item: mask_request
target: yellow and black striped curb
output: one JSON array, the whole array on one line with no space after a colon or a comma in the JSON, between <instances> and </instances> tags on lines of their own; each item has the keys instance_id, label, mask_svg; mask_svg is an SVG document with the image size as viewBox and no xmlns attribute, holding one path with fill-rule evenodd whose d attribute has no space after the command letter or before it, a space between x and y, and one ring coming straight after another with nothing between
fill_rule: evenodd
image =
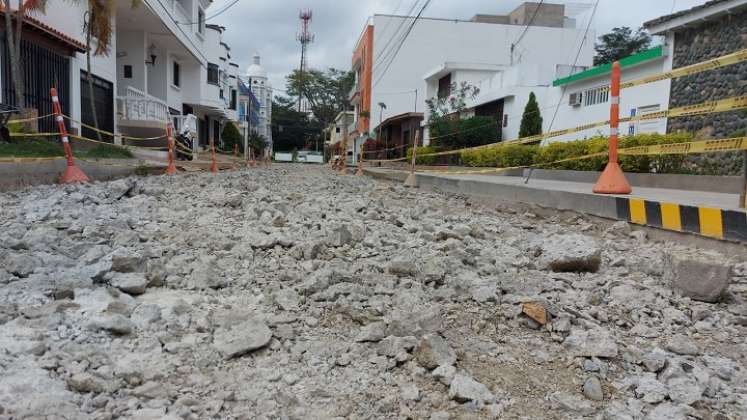
<instances>
[{"instance_id":1,"label":"yellow and black striped curb","mask_svg":"<svg viewBox=\"0 0 747 420\"><path fill-rule=\"evenodd\" d=\"M640 199L616 197L617 218L634 224L650 226L667 230L692 233L714 238L747 243L747 213L740 211L663 202L652 201Z\"/></svg>"}]
</instances>

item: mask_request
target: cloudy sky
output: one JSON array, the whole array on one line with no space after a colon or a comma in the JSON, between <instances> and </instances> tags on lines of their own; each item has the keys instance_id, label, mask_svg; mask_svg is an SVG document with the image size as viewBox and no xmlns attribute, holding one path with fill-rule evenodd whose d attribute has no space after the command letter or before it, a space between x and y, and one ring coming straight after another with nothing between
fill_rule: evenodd
<instances>
[{"instance_id":1,"label":"cloudy sky","mask_svg":"<svg viewBox=\"0 0 747 420\"><path fill-rule=\"evenodd\" d=\"M259 52L274 86L281 89L285 87L285 76L300 64L300 47L295 38L300 26L298 15L300 8L313 8L314 17L311 28L316 38L309 51L310 66L314 68L335 67L345 69L349 68L353 48L368 16L375 14L406 14L418 0L239 0L229 10L208 21L228 27L223 39L232 47L233 58L244 70L250 63L253 52ZM639 27L642 22L676 11L702 4L707 0L600 0L598 11L592 25L598 36L616 26ZM524 0L433 0L423 16L430 17L468 19L475 14L507 14ZM235 0L216 0L207 12L208 18ZM594 0L551 0L555 3L564 3L570 6L582 4L593 5Z\"/></svg>"}]
</instances>

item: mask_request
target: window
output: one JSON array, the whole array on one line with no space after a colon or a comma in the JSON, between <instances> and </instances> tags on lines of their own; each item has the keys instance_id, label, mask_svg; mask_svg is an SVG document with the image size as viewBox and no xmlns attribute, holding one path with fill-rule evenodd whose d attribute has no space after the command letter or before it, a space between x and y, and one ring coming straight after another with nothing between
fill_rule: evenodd
<instances>
[{"instance_id":1,"label":"window","mask_svg":"<svg viewBox=\"0 0 747 420\"><path fill-rule=\"evenodd\" d=\"M449 74L439 79L438 84L438 98L444 98L448 97L451 93L451 74Z\"/></svg>"},{"instance_id":2,"label":"window","mask_svg":"<svg viewBox=\"0 0 747 420\"><path fill-rule=\"evenodd\" d=\"M202 34L204 33L205 23L205 13L203 9L199 7L198 12L198 26L197 24L198 29L198 33Z\"/></svg>"},{"instance_id":3,"label":"window","mask_svg":"<svg viewBox=\"0 0 747 420\"><path fill-rule=\"evenodd\" d=\"M502 125L503 127L507 127L508 125L508 117L510 117L506 114L504 114L503 117L503 121Z\"/></svg>"},{"instance_id":4,"label":"window","mask_svg":"<svg viewBox=\"0 0 747 420\"><path fill-rule=\"evenodd\" d=\"M610 89L608 85L594 88L584 91L582 95L584 106L589 106L608 102L609 100Z\"/></svg>"},{"instance_id":5,"label":"window","mask_svg":"<svg viewBox=\"0 0 747 420\"><path fill-rule=\"evenodd\" d=\"M235 89L231 89L230 104L230 109L235 110L236 110L237 104L237 92Z\"/></svg>"},{"instance_id":6,"label":"window","mask_svg":"<svg viewBox=\"0 0 747 420\"><path fill-rule=\"evenodd\" d=\"M222 100L224 97L224 91L221 87L221 89L219 89L219 96Z\"/></svg>"},{"instance_id":7,"label":"window","mask_svg":"<svg viewBox=\"0 0 747 420\"><path fill-rule=\"evenodd\" d=\"M207 83L215 85L219 85L219 68L217 64L212 63L208 63L207 82Z\"/></svg>"},{"instance_id":8,"label":"window","mask_svg":"<svg viewBox=\"0 0 747 420\"><path fill-rule=\"evenodd\" d=\"M174 61L173 63L172 78L172 84L177 87L180 87L180 66L178 62Z\"/></svg>"},{"instance_id":9,"label":"window","mask_svg":"<svg viewBox=\"0 0 747 420\"><path fill-rule=\"evenodd\" d=\"M637 122L635 131L640 134L661 132L666 131L662 124L663 120L660 118L653 118L649 117L648 119L642 119ZM637 109L637 114L644 118L648 114L660 112L661 106L658 104L655 105L651 105L639 107ZM631 114L636 111L632 109ZM632 122L630 126L634 125Z\"/></svg>"},{"instance_id":10,"label":"window","mask_svg":"<svg viewBox=\"0 0 747 420\"><path fill-rule=\"evenodd\" d=\"M123 71L124 73L124 78L129 79L131 79L133 76L133 70L132 65L124 65Z\"/></svg>"},{"instance_id":11,"label":"window","mask_svg":"<svg viewBox=\"0 0 747 420\"><path fill-rule=\"evenodd\" d=\"M340 133L340 127L336 127L336 133Z\"/></svg>"}]
</instances>

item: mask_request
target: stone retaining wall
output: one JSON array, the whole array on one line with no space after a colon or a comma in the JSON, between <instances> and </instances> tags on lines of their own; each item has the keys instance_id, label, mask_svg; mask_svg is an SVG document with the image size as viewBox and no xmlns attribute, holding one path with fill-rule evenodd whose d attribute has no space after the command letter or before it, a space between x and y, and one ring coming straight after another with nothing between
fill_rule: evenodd
<instances>
[{"instance_id":1,"label":"stone retaining wall","mask_svg":"<svg viewBox=\"0 0 747 420\"><path fill-rule=\"evenodd\" d=\"M697 63L734 52L747 47L747 9L737 13L692 27L684 28L676 33L673 62L673 69ZM678 107L747 94L747 63L743 63L672 80L670 107ZM723 138L747 131L747 111L743 110L699 116L669 119L668 128L670 132L685 131L698 133L699 137L712 138ZM742 161L740 153L718 153L707 155L701 155L692 158L695 168L704 168L701 172L716 173L726 175L736 175L741 172Z\"/></svg>"}]
</instances>

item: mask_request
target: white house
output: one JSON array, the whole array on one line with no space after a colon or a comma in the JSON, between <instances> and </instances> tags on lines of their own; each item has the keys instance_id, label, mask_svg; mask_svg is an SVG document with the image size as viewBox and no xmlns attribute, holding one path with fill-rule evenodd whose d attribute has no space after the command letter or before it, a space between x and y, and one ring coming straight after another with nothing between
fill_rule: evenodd
<instances>
[{"instance_id":1,"label":"white house","mask_svg":"<svg viewBox=\"0 0 747 420\"><path fill-rule=\"evenodd\" d=\"M221 40L225 28L206 23L207 10L213 2L209 0L143 0L140 6L133 8L130 0L117 0L109 55L93 56L94 95L99 127L107 131L132 136L152 136L162 134L167 121L172 121L178 126L182 115L191 113L198 117L198 145L205 146L212 138L219 144L221 130L226 121L237 120L238 65L231 62L230 47ZM26 39L33 58L43 65L34 67L25 81L28 86L44 85L46 92L56 80L60 88L63 109L75 120L89 125L93 124L85 71L84 19L87 2L48 2L46 13L34 13L31 17L36 26L28 25L29 35ZM8 75L2 72L2 102L14 104ZM37 108L40 115L48 113L49 104L37 98L28 98L23 106ZM70 128L94 139L96 134L74 121ZM71 53L61 54L56 44L68 42ZM121 138L107 136L108 141L119 142ZM48 35L36 36L34 32L44 32ZM49 39L57 37L55 45Z\"/></svg>"},{"instance_id":2,"label":"white house","mask_svg":"<svg viewBox=\"0 0 747 420\"><path fill-rule=\"evenodd\" d=\"M521 119L530 94L535 93L543 120L543 132L572 128L609 119L611 64L588 68L573 68L565 65L545 66L521 64L498 69L480 65L448 63L437 71L425 76L427 92L438 96L438 81L447 75L458 83L465 81L480 88L480 93L474 98L467 98L467 109L461 117L480 116L491 116L501 122L496 141L518 140ZM640 115L667 109L669 94L669 80L663 80L651 84L624 89L621 94L621 117ZM660 73L667 67L669 62L664 45L621 59L622 82ZM648 133L665 133L667 128L666 118L661 119L623 123L621 127L622 134ZM610 129L606 126L600 126L551 138L547 141L572 140L607 134Z\"/></svg>"}]
</instances>

